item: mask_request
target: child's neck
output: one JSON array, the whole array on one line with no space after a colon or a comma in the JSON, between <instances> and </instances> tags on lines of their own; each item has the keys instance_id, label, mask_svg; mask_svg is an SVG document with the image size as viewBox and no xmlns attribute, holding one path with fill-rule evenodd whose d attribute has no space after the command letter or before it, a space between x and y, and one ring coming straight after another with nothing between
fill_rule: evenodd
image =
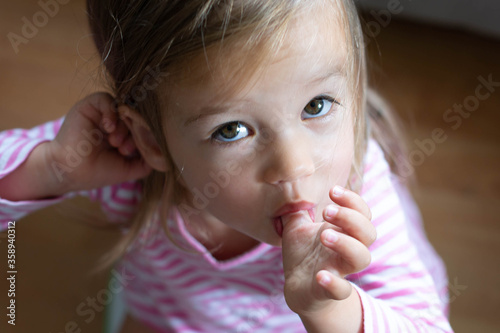
<instances>
[{"instance_id":1,"label":"child's neck","mask_svg":"<svg viewBox=\"0 0 500 333\"><path fill-rule=\"evenodd\" d=\"M188 220L183 216L186 227L190 234L200 242L212 255L216 260L221 261L232 259L249 251L258 245L258 241L226 225L211 215L206 213L195 216L190 216Z\"/></svg>"}]
</instances>

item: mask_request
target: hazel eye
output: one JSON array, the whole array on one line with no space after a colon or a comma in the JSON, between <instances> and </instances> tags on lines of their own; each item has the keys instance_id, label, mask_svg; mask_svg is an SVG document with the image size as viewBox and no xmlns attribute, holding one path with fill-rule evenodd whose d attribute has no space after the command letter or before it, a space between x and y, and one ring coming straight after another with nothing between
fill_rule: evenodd
<instances>
[{"instance_id":1,"label":"hazel eye","mask_svg":"<svg viewBox=\"0 0 500 333\"><path fill-rule=\"evenodd\" d=\"M231 122L223 125L213 134L212 138L219 141L228 142L233 142L241 139L248 136L249 134L248 128L240 122Z\"/></svg>"},{"instance_id":2,"label":"hazel eye","mask_svg":"<svg viewBox=\"0 0 500 333\"><path fill-rule=\"evenodd\" d=\"M334 103L339 104L335 99L325 96L320 96L311 100L303 109L304 113L304 119L314 118L322 116L326 114L331 110Z\"/></svg>"}]
</instances>

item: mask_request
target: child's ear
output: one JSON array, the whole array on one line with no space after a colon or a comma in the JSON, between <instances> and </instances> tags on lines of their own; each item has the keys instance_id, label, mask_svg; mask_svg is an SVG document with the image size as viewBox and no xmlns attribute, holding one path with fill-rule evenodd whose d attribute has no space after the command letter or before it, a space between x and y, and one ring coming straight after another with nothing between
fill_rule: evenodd
<instances>
[{"instance_id":1,"label":"child's ear","mask_svg":"<svg viewBox=\"0 0 500 333\"><path fill-rule=\"evenodd\" d=\"M162 153L158 144L152 132L147 124L139 113L127 105L120 105L118 108L118 113L128 128L131 134L136 146L144 160L154 169L159 171L166 172L168 168L167 167L166 160Z\"/></svg>"}]
</instances>

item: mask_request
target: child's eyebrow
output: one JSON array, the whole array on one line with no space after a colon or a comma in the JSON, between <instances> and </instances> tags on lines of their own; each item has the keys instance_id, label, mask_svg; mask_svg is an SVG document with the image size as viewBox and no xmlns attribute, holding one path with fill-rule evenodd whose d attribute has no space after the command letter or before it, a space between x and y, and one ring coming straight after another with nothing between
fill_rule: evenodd
<instances>
[{"instance_id":1,"label":"child's eyebrow","mask_svg":"<svg viewBox=\"0 0 500 333\"><path fill-rule=\"evenodd\" d=\"M197 121L205 117L227 112L229 108L228 106L205 106L200 109L196 114L188 118L184 123L184 127L186 127L192 123Z\"/></svg>"},{"instance_id":2,"label":"child's eyebrow","mask_svg":"<svg viewBox=\"0 0 500 333\"><path fill-rule=\"evenodd\" d=\"M325 71L321 71L319 75L317 75L313 76L313 79L307 84L320 84L330 79L331 78L337 77L339 78L344 77L344 73L340 68L336 67L326 72Z\"/></svg>"},{"instance_id":3,"label":"child's eyebrow","mask_svg":"<svg viewBox=\"0 0 500 333\"><path fill-rule=\"evenodd\" d=\"M230 105L218 105L216 106L206 106L199 109L196 114L189 117L184 123L184 127L186 127L192 123L198 121L203 118L210 116L227 112L230 108ZM311 85L318 85L332 78L340 78L344 77L343 71L337 67L333 67L326 71L321 71L319 75L314 75L311 81L306 84Z\"/></svg>"}]
</instances>

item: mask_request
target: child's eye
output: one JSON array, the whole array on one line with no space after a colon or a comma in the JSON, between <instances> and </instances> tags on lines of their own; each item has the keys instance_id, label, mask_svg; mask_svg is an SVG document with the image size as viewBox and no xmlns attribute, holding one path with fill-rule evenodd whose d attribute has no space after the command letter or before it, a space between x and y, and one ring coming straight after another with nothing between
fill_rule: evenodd
<instances>
[{"instance_id":1,"label":"child's eye","mask_svg":"<svg viewBox=\"0 0 500 333\"><path fill-rule=\"evenodd\" d=\"M340 105L340 103L334 99L330 97L326 96L318 96L311 100L303 109L304 113L304 119L320 117L327 114L331 109L333 104L337 104Z\"/></svg>"},{"instance_id":2,"label":"child's eye","mask_svg":"<svg viewBox=\"0 0 500 333\"><path fill-rule=\"evenodd\" d=\"M213 139L224 142L233 142L244 138L249 135L249 131L246 126L239 122L231 122L224 124L215 131L212 136Z\"/></svg>"}]
</instances>

